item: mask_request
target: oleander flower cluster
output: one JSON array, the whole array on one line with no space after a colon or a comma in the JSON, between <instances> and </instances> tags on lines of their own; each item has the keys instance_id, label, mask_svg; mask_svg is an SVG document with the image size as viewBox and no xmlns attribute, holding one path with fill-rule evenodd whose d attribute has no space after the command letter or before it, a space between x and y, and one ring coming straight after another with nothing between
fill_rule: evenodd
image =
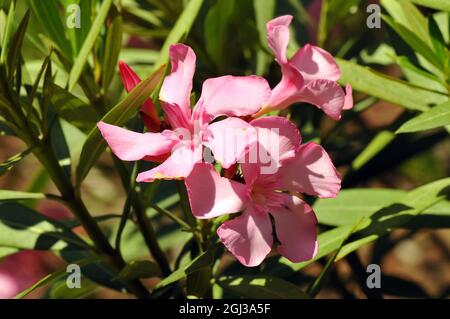
<instances>
[{"instance_id":1,"label":"oleander flower cluster","mask_svg":"<svg viewBox=\"0 0 450 319\"><path fill-rule=\"evenodd\" d=\"M292 16L281 16L267 23L267 35L268 43L281 70L281 81L272 89L264 78L257 76L238 76L228 75L208 79L203 83L200 98L191 106L192 82L196 66L196 55L188 45L178 44L170 46L171 71L164 80L158 98L164 117L160 119L152 100L148 99L141 108L141 117L147 129L144 133L134 132L102 122L97 125L113 153L123 161L152 161L160 164L149 170L138 173L137 182L150 182L160 179L182 179L185 183L193 215L200 219L211 219L224 215L230 216L217 230L218 237L226 247L243 265L251 267L259 265L272 250L275 245L279 253L294 263L313 259L318 250L316 224L316 218L312 209L302 198L302 194L325 198L336 197L340 189L340 176L327 153L319 144L311 142L302 144L301 134L295 124L284 117L266 114L302 102L316 106L333 119L338 120L343 110L353 107L352 91L349 85L344 89L336 82L340 77L340 70L332 56L321 48L306 44L289 59L286 54L290 38L289 28ZM140 82L139 77L123 61L119 66L125 88L129 91Z\"/></svg>"}]
</instances>

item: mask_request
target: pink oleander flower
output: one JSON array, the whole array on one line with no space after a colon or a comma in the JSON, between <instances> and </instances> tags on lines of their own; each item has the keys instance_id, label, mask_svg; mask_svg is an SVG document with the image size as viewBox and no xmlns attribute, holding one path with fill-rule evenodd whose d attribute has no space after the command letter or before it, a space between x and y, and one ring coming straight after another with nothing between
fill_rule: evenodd
<instances>
[{"instance_id":1,"label":"pink oleander flower","mask_svg":"<svg viewBox=\"0 0 450 319\"><path fill-rule=\"evenodd\" d=\"M172 128L159 133L137 133L112 125L102 122L98 122L98 127L114 154L119 158L126 161L146 160L155 161L163 161L160 165L148 171L140 173L137 178L137 182L150 182L156 179L181 179L189 175L195 163L201 162L203 157L203 145L212 150L214 157L224 168L228 168L244 155L250 146L256 142L256 133L251 125L237 117L251 115L258 111L268 100L270 96L270 87L265 79L255 76L225 76L207 79L203 84L202 94L191 112L190 98L196 61L196 56L191 48L182 44L170 46L171 72L165 79L159 95L159 99L167 121ZM138 79L129 72L122 72L129 75L124 77L125 86L130 88ZM228 118L211 123L215 118L224 115Z\"/></svg>"},{"instance_id":2,"label":"pink oleander flower","mask_svg":"<svg viewBox=\"0 0 450 319\"><path fill-rule=\"evenodd\" d=\"M291 59L287 59L286 52L290 37L289 26L292 20L292 16L286 15L273 19L267 23L267 31L268 43L281 67L282 73L281 81L276 85L267 104L255 115L258 116L271 111L283 109L296 102L304 102L312 104L323 110L329 116L334 119L340 119L342 109L343 110L351 109L353 105L352 90L350 85L346 85L346 93L336 81L340 78L341 74L339 67L330 53L318 47L307 44L300 49Z\"/></svg>"},{"instance_id":3,"label":"pink oleander flower","mask_svg":"<svg viewBox=\"0 0 450 319\"><path fill-rule=\"evenodd\" d=\"M292 262L299 262L314 258L318 248L316 229L316 218L311 207L297 196L301 193L327 198L336 196L340 188L340 177L326 152L320 145L311 142L301 145L301 137L295 125L283 117L270 116L252 120L250 124L257 130L258 142L254 147L263 149L270 154L278 151L278 170L272 174L264 174L262 163L240 163L245 184L220 176L211 164L205 163L196 164L192 172L185 180L192 212L197 218L208 219L227 214L242 212L242 214L222 224L217 231L219 238L227 248L243 265L251 267L259 265L270 252L274 241L272 223L269 215L273 216L276 238L279 242L278 251ZM273 144L274 139L279 140Z\"/></svg>"}]
</instances>

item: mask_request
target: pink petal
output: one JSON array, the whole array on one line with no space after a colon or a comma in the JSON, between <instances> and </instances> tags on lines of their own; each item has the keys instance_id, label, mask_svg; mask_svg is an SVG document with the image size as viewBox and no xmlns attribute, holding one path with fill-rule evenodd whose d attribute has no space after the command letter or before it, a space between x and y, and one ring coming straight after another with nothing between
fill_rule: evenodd
<instances>
[{"instance_id":1,"label":"pink petal","mask_svg":"<svg viewBox=\"0 0 450 319\"><path fill-rule=\"evenodd\" d=\"M238 118L228 118L209 125L206 130L207 138L204 144L209 147L212 151L216 160L221 163L224 168L228 168L239 160L243 158L246 152L256 143L257 139L256 130L248 123Z\"/></svg>"},{"instance_id":2,"label":"pink petal","mask_svg":"<svg viewBox=\"0 0 450 319\"><path fill-rule=\"evenodd\" d=\"M282 78L280 82L273 88L270 98L268 102L255 117L263 114L273 110L280 110L286 108L297 101L299 93L303 90L304 86L304 80L302 75L298 69L294 66L288 62L282 65Z\"/></svg>"},{"instance_id":3,"label":"pink petal","mask_svg":"<svg viewBox=\"0 0 450 319\"><path fill-rule=\"evenodd\" d=\"M307 102L314 105L323 110L325 114L334 119L339 120L341 116L341 112L346 105L350 103L349 97L346 98L344 91L340 85L333 81L322 79L314 80L308 83L305 88L301 93L298 100L303 102Z\"/></svg>"},{"instance_id":4,"label":"pink petal","mask_svg":"<svg viewBox=\"0 0 450 319\"><path fill-rule=\"evenodd\" d=\"M307 44L294 55L290 61L302 74L305 81L307 83L314 80L320 79L324 79L332 81L336 81L340 78L341 74L340 70L332 55L319 47Z\"/></svg>"},{"instance_id":5,"label":"pink petal","mask_svg":"<svg viewBox=\"0 0 450 319\"><path fill-rule=\"evenodd\" d=\"M252 267L257 266L261 263L271 250L273 242L272 226L268 213L261 212L248 208L242 215L224 223L218 228L217 233L220 239L229 251L237 258L239 262L248 267Z\"/></svg>"},{"instance_id":6,"label":"pink petal","mask_svg":"<svg viewBox=\"0 0 450 319\"><path fill-rule=\"evenodd\" d=\"M284 117L276 116L267 116L251 121L250 124L257 129L259 154L261 156L264 151L269 157L276 161L277 165L280 166L282 162L295 156L295 151L300 147L301 141L301 137L299 131L295 125Z\"/></svg>"},{"instance_id":7,"label":"pink petal","mask_svg":"<svg viewBox=\"0 0 450 319\"><path fill-rule=\"evenodd\" d=\"M220 77L207 79L203 84L202 93L198 103L203 103L207 113L216 117L221 115L234 116L243 116L252 115L258 111L269 99L271 92L270 88L267 82L264 78L256 76L224 76Z\"/></svg>"},{"instance_id":8,"label":"pink petal","mask_svg":"<svg viewBox=\"0 0 450 319\"><path fill-rule=\"evenodd\" d=\"M267 34L268 44L274 53L275 56L278 63L283 64L287 62L286 52L288 45L290 37L289 26L291 22L293 17L289 15L285 15L276 18L268 22L266 26L267 30Z\"/></svg>"},{"instance_id":9,"label":"pink petal","mask_svg":"<svg viewBox=\"0 0 450 319\"><path fill-rule=\"evenodd\" d=\"M152 132L160 132L160 120L153 103L151 99L147 99L141 107L140 114L147 128ZM129 93L135 86L141 82L141 80L137 74L123 61L119 61L119 69L125 90Z\"/></svg>"},{"instance_id":10,"label":"pink petal","mask_svg":"<svg viewBox=\"0 0 450 319\"><path fill-rule=\"evenodd\" d=\"M190 118L185 116L185 115L177 104L173 104L162 101L161 102L161 107L164 112L164 116L166 120L170 125L172 129L181 128L191 129L191 123Z\"/></svg>"},{"instance_id":11,"label":"pink petal","mask_svg":"<svg viewBox=\"0 0 450 319\"><path fill-rule=\"evenodd\" d=\"M158 166L148 171L143 172L139 173L136 179L137 182L151 182L157 179L172 180L178 180L182 179L186 177L190 174L192 170L194 165L201 160L201 149L198 155L198 149L192 151L190 148L186 147L180 143L172 153L168 159Z\"/></svg>"},{"instance_id":12,"label":"pink petal","mask_svg":"<svg viewBox=\"0 0 450 319\"><path fill-rule=\"evenodd\" d=\"M280 242L278 252L292 262L296 263L312 259L317 253L318 248L316 224L317 220L311 207L306 203L297 197L284 194L285 198L285 202L283 206L276 207L272 207L270 212L274 218L277 237Z\"/></svg>"},{"instance_id":13,"label":"pink petal","mask_svg":"<svg viewBox=\"0 0 450 319\"><path fill-rule=\"evenodd\" d=\"M98 122L97 125L102 135L115 155L122 160L127 161L134 161L139 160L147 156L159 156L170 152L175 144L178 143L167 131L160 133L139 133L127 130L114 125L112 125L102 122Z\"/></svg>"},{"instance_id":14,"label":"pink petal","mask_svg":"<svg viewBox=\"0 0 450 319\"><path fill-rule=\"evenodd\" d=\"M159 96L160 100L180 107L182 112L186 118L190 118L191 114L190 105L190 96L192 88L192 80L195 72L196 62L196 56L193 50L189 46L182 44L175 44L170 47L169 51L171 62L171 72L164 80Z\"/></svg>"},{"instance_id":15,"label":"pink petal","mask_svg":"<svg viewBox=\"0 0 450 319\"><path fill-rule=\"evenodd\" d=\"M206 163L197 163L189 176L185 180L185 182L193 215L198 218L213 218L225 214L236 213L243 210L248 199L248 194L247 187L243 184L231 180L220 176L215 170L213 165Z\"/></svg>"},{"instance_id":16,"label":"pink petal","mask_svg":"<svg viewBox=\"0 0 450 319\"><path fill-rule=\"evenodd\" d=\"M303 145L297 150L296 157L285 162L280 169L280 173L281 190L286 190L303 193L316 196L323 198L331 198L336 197L340 189L341 183L340 176L325 150L318 144L311 142Z\"/></svg>"},{"instance_id":17,"label":"pink petal","mask_svg":"<svg viewBox=\"0 0 450 319\"><path fill-rule=\"evenodd\" d=\"M343 110L348 110L352 108L354 103L353 104L352 88L350 84L347 84L346 87L345 101L344 102Z\"/></svg>"}]
</instances>

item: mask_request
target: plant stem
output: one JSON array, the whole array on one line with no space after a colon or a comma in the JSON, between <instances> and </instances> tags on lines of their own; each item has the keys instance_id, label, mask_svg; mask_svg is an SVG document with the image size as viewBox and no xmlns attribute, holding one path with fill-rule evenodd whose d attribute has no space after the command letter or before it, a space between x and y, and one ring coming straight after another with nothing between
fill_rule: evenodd
<instances>
[{"instance_id":1,"label":"plant stem","mask_svg":"<svg viewBox=\"0 0 450 319\"><path fill-rule=\"evenodd\" d=\"M36 147L33 151L36 156L47 170L54 183L61 193L62 197L69 206L75 215L80 221L86 231L94 243L96 251L108 257L109 263L115 272L119 272L126 264L121 256L111 245L99 226L91 216L86 207L82 201L80 196L75 191L68 177L59 164L58 161L48 143L41 142L39 147ZM132 280L125 283L128 289L139 298L149 298L149 293L139 280Z\"/></svg>"},{"instance_id":2,"label":"plant stem","mask_svg":"<svg viewBox=\"0 0 450 319\"><path fill-rule=\"evenodd\" d=\"M166 276L170 275L172 273L167 259L164 253L156 239L156 235L152 225L146 215L139 198L137 193L133 189L131 192L132 200L132 204L135 214L137 220L138 226L144 238L144 240L150 251L152 255L155 260L159 265L163 274Z\"/></svg>"},{"instance_id":3,"label":"plant stem","mask_svg":"<svg viewBox=\"0 0 450 319\"><path fill-rule=\"evenodd\" d=\"M143 236L145 242L151 254L160 267L162 273L166 276L170 275L171 271L169 263L164 253L156 239L156 235L152 225L146 216L144 207L142 205L140 198L133 185L129 185L130 178L130 174L124 164L113 155L113 159L122 181L123 186L130 195L131 197L131 204L135 213L138 226Z\"/></svg>"}]
</instances>

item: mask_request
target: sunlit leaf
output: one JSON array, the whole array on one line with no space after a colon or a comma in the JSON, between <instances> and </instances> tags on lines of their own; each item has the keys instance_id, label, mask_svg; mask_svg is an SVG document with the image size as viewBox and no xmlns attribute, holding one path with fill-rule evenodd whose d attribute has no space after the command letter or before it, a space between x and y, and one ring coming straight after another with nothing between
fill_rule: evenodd
<instances>
[{"instance_id":1,"label":"sunlit leaf","mask_svg":"<svg viewBox=\"0 0 450 319\"><path fill-rule=\"evenodd\" d=\"M421 131L450 125L450 101L433 107L430 110L426 111L412 119L403 124L396 132L396 134L401 133L407 133Z\"/></svg>"},{"instance_id":2,"label":"sunlit leaf","mask_svg":"<svg viewBox=\"0 0 450 319\"><path fill-rule=\"evenodd\" d=\"M203 3L203 0L190 0L167 37L160 51L159 57L155 64L154 69L158 68L162 65L167 63L169 58L169 49L170 45L180 42L189 32L198 14Z\"/></svg>"},{"instance_id":3,"label":"sunlit leaf","mask_svg":"<svg viewBox=\"0 0 450 319\"><path fill-rule=\"evenodd\" d=\"M69 79L68 84L69 91L73 90L80 77L84 67L88 59L90 53L99 35L107 16L113 0L104 0L92 25L80 51L77 56L74 63L69 75Z\"/></svg>"},{"instance_id":4,"label":"sunlit leaf","mask_svg":"<svg viewBox=\"0 0 450 319\"><path fill-rule=\"evenodd\" d=\"M354 63L340 59L336 59L342 71L341 84L350 83L355 90L377 97L381 99L404 107L410 109L423 111L427 110L429 104L438 104L444 102L449 98L446 95L428 91L423 89L412 86L407 83L375 71L367 67L360 66Z\"/></svg>"}]
</instances>

